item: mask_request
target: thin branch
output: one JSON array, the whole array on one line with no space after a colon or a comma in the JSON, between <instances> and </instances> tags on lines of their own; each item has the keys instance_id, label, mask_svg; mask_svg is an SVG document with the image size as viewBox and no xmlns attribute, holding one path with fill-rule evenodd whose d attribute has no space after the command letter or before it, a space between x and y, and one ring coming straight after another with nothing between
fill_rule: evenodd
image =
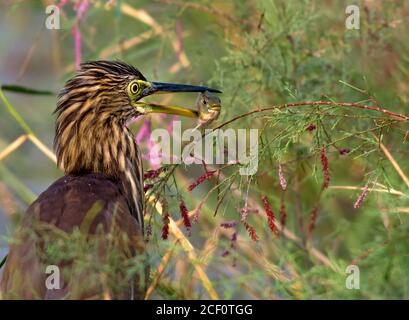
<instances>
[{"instance_id":1,"label":"thin branch","mask_svg":"<svg viewBox=\"0 0 409 320\"><path fill-rule=\"evenodd\" d=\"M7 157L17 149L27 140L28 136L29 135L25 134L19 137L10 144L2 151L0 153L0 161L4 160Z\"/></svg>"},{"instance_id":2,"label":"thin branch","mask_svg":"<svg viewBox=\"0 0 409 320\"><path fill-rule=\"evenodd\" d=\"M158 284L164 271L166 268L175 249L179 241L176 237L173 242L171 247L166 253L163 257L157 269L155 276L148 289L145 295L144 300L148 300L151 296Z\"/></svg>"},{"instance_id":3,"label":"thin branch","mask_svg":"<svg viewBox=\"0 0 409 320\"><path fill-rule=\"evenodd\" d=\"M35 145L52 161L55 163L57 163L56 156L50 149L35 136L33 134L29 134L28 137L31 141Z\"/></svg>"},{"instance_id":4,"label":"thin branch","mask_svg":"<svg viewBox=\"0 0 409 320\"><path fill-rule=\"evenodd\" d=\"M305 248L310 254L323 264L337 272L339 271L335 264L319 250L312 246ZM284 226L283 226L276 220L275 224L279 231L288 239L303 247L301 239L291 231ZM257 209L261 212L264 210L252 197L248 197L248 206ZM233 184L232 187L232 192L236 197L241 198L241 192L237 185ZM221 177L223 180L224 176L221 171Z\"/></svg>"},{"instance_id":5,"label":"thin branch","mask_svg":"<svg viewBox=\"0 0 409 320\"><path fill-rule=\"evenodd\" d=\"M197 258L194 247L192 245L189 240L185 237L183 233L172 218L170 218L169 228L170 232L175 238L179 240L182 247L186 252L188 257L196 271L204 287L208 293L210 298L213 300L218 300L218 294L214 289L212 284L207 275L199 264ZM162 215L162 207L160 202L156 202L155 207L158 213ZM151 196L151 202L155 202L155 198Z\"/></svg>"},{"instance_id":6,"label":"thin branch","mask_svg":"<svg viewBox=\"0 0 409 320\"><path fill-rule=\"evenodd\" d=\"M264 108L258 108L242 114L235 117L223 123L215 128L213 129L218 129L223 127L235 121L240 119L251 115L268 111L298 107L311 106L322 106L347 107L365 109L380 112L392 117L400 119L402 121L409 121L409 116L393 112L389 110L377 107L366 105L352 103L348 103L342 102L340 103L328 101L309 101L311 102L292 103L275 105L270 107Z\"/></svg>"},{"instance_id":7,"label":"thin branch","mask_svg":"<svg viewBox=\"0 0 409 320\"><path fill-rule=\"evenodd\" d=\"M395 208L387 208L381 209L381 212L384 213L409 213L409 207L397 207Z\"/></svg>"},{"instance_id":8,"label":"thin branch","mask_svg":"<svg viewBox=\"0 0 409 320\"><path fill-rule=\"evenodd\" d=\"M32 134L33 133L31 129L25 121L17 111L12 105L9 101L4 94L2 90L0 90L0 99L1 99L11 115L18 123L23 129L26 133Z\"/></svg>"},{"instance_id":9,"label":"thin branch","mask_svg":"<svg viewBox=\"0 0 409 320\"><path fill-rule=\"evenodd\" d=\"M371 192L388 193L392 195L395 195L405 197L409 197L409 196L401 192L394 189L380 188L371 188ZM348 190L359 190L363 191L364 189L364 187L349 186L329 186L329 189Z\"/></svg>"},{"instance_id":10,"label":"thin branch","mask_svg":"<svg viewBox=\"0 0 409 320\"><path fill-rule=\"evenodd\" d=\"M409 180L408 178L402 170L401 168L392 155L387 148L383 143L379 143L381 149L390 162L404 182L409 189Z\"/></svg>"},{"instance_id":11,"label":"thin branch","mask_svg":"<svg viewBox=\"0 0 409 320\"><path fill-rule=\"evenodd\" d=\"M222 18L222 21L227 21L235 25L239 24L252 25L253 23L249 20L240 20L236 19L233 15L231 15L224 11L218 9L213 6L208 6L192 2L172 0L159 0L159 2L161 2L165 4L174 5L178 6L182 8L186 8L201 11L206 13L212 15L218 16Z\"/></svg>"}]
</instances>

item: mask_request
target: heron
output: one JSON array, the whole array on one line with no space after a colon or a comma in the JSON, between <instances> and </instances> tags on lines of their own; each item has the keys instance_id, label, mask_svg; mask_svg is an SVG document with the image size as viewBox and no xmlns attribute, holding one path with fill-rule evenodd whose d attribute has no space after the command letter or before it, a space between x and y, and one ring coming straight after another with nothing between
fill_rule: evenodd
<instances>
[{"instance_id":1,"label":"heron","mask_svg":"<svg viewBox=\"0 0 409 320\"><path fill-rule=\"evenodd\" d=\"M120 232L114 234L120 239L123 234L130 240L127 245L121 245L120 249L130 258L143 254L145 250L144 240L144 197L142 156L131 131L127 126L129 119L153 113L163 113L198 118L198 111L176 106L167 106L140 101L143 98L157 93L188 92L209 92L218 93L222 91L203 86L148 81L138 69L124 62L103 60L83 63L77 74L66 82L57 99L54 146L58 167L63 170L64 176L53 183L29 206L21 222L21 230L30 230L40 223L52 226L64 233L69 234L79 229L88 236L98 234L106 237L114 224ZM59 288L47 286L48 274L42 256L47 240L47 232L37 232L35 237L23 232L21 237L11 245L0 285L3 298L36 299L77 299L102 298L106 289L101 281L87 286L86 276L90 276L93 270L83 270L80 278L72 279L66 276L62 280ZM110 294L111 299L141 299L144 295L144 288L138 284L139 277L134 277L118 290ZM90 253L92 259L106 260L105 249ZM72 265L75 261L65 261L56 266L63 269Z\"/></svg>"}]
</instances>

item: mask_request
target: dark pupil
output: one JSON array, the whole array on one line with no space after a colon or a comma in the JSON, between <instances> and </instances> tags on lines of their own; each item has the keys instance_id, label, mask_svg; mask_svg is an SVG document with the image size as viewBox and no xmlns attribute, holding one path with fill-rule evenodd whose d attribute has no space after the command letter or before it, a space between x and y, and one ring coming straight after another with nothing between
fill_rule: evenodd
<instances>
[{"instance_id":1,"label":"dark pupil","mask_svg":"<svg viewBox=\"0 0 409 320\"><path fill-rule=\"evenodd\" d=\"M133 84L132 87L132 92L135 93L136 93L138 89L138 85L137 84Z\"/></svg>"}]
</instances>

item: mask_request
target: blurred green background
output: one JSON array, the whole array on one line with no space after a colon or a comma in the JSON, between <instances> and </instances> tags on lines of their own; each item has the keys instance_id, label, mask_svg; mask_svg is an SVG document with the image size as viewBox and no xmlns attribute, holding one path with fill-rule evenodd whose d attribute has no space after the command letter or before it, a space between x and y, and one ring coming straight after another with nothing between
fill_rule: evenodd
<instances>
[{"instance_id":1,"label":"blurred green background","mask_svg":"<svg viewBox=\"0 0 409 320\"><path fill-rule=\"evenodd\" d=\"M356 1L360 11L360 30L348 30L345 26L347 1L291 1L277 0L231 1L190 1L168 0L144 1L89 1L81 19L77 16L83 1L3 1L0 5L0 83L21 85L36 89L57 92L75 71L76 50L72 28L78 27L81 37L80 60L119 59L134 65L150 80L211 85L222 89L223 109L219 124L247 111L276 104L319 100L360 103L384 108L397 113L408 114L409 90L409 1ZM409 282L408 237L409 187L404 178L409 171L408 156L408 125L401 121L392 121L385 114L363 110L328 106L277 110L244 118L228 126L235 128L258 128L260 132L259 170L254 177L238 177L230 167L223 173L236 183L235 189L226 181L220 186L226 194L215 218L214 212L220 198L213 192L204 205L199 222L194 225L190 240L199 253L220 298L291 298L409 298ZM6 240L12 232L11 222L17 213L23 213L31 198L40 193L63 173L36 146L28 141L0 162L0 234L4 236L0 250L0 259L8 252ZM256 244L249 238L244 227L239 222L237 250L230 250L232 231L219 228L222 221L241 219L237 208L242 208L249 197L262 208L261 195L267 195L278 219L281 206L286 208L288 229L300 239L282 236L278 239L270 233L264 211L249 216L250 224L256 228L259 240ZM56 96L27 95L4 91L8 100L42 142L52 149ZM157 287L156 297L185 298L208 298L196 278L190 279L194 267L183 259L184 252L175 252L163 283ZM176 176L180 184L175 196L170 193L171 215L178 219L177 198L183 196L190 210L194 210L214 184L214 180L205 183L191 194L185 188L204 172L200 166L180 167ZM0 101L0 153L24 132L5 107L4 101ZM345 268L354 261L361 269L361 290L345 289ZM61 4L61 30L47 30L45 8L51 4ZM319 154L323 147L327 152L331 174L330 189L322 190L322 172ZM196 96L181 95L154 101L193 106ZM169 247L157 234L151 246L158 254L157 263ZM166 127L172 118L152 116L153 127ZM352 207L367 184L370 191L359 209ZM278 172L280 162L289 185L285 191L280 187ZM308 230L314 206L320 208L312 236ZM380 146L380 138L401 170L400 176L393 163ZM136 133L145 119L141 119L131 126ZM154 231L160 233L160 218L155 217ZM323 254L324 258L310 252L312 244ZM311 132L305 129L312 124L317 128ZM185 120L187 128L195 123ZM227 258L221 255L230 249Z\"/></svg>"}]
</instances>

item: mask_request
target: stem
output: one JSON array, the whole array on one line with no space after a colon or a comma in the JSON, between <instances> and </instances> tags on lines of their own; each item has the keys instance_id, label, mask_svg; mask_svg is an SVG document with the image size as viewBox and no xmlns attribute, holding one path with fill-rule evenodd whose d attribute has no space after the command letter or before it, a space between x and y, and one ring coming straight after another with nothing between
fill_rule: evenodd
<instances>
[{"instance_id":1,"label":"stem","mask_svg":"<svg viewBox=\"0 0 409 320\"><path fill-rule=\"evenodd\" d=\"M223 127L235 121L250 115L254 114L273 110L278 109L283 109L296 107L311 106L330 106L351 107L355 108L366 109L383 113L393 117L401 119L403 121L409 121L409 116L408 116L377 107L372 106L353 103L339 103L328 101L312 101L310 102L292 103L275 105L271 107L263 108L258 108L237 116L229 120L213 129L218 129Z\"/></svg>"},{"instance_id":2,"label":"stem","mask_svg":"<svg viewBox=\"0 0 409 320\"><path fill-rule=\"evenodd\" d=\"M16 110L8 100L2 91L1 89L0 91L0 98L3 102L6 107L10 113L23 129L26 133L31 134L33 134L32 130L30 128L25 121Z\"/></svg>"}]
</instances>

